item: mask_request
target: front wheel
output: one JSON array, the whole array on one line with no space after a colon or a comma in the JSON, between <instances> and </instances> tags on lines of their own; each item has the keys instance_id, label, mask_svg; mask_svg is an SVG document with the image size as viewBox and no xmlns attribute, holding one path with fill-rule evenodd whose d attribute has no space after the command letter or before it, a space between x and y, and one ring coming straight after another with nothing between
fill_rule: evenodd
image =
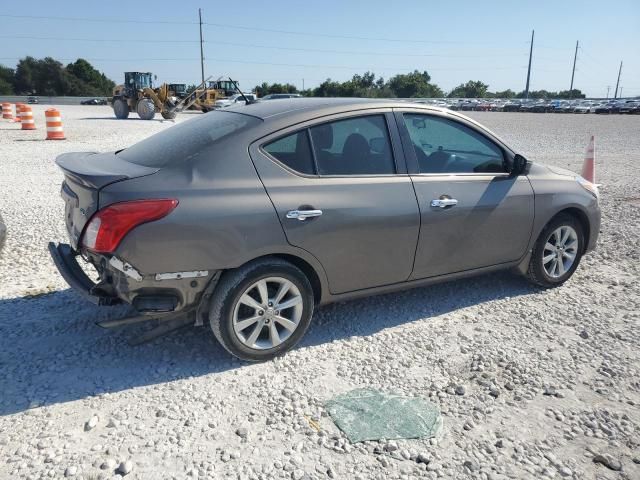
<instances>
[{"instance_id":1,"label":"front wheel","mask_svg":"<svg viewBox=\"0 0 640 480\"><path fill-rule=\"evenodd\" d=\"M136 106L136 110L140 119L145 120L152 120L155 116L155 106L152 100L144 98L139 101Z\"/></svg>"},{"instance_id":2,"label":"front wheel","mask_svg":"<svg viewBox=\"0 0 640 480\"><path fill-rule=\"evenodd\" d=\"M113 108L116 118L120 119L124 119L128 118L129 114L129 107L127 103L124 99L118 98L113 101Z\"/></svg>"},{"instance_id":3,"label":"front wheel","mask_svg":"<svg viewBox=\"0 0 640 480\"><path fill-rule=\"evenodd\" d=\"M247 361L264 361L282 354L290 349L302 338L310 323L314 306L313 292L309 280L299 268L285 261L275 258L271 258L253 262L237 269L225 272L214 292L211 303L209 315L210 325L215 336L225 349L235 356Z\"/></svg>"},{"instance_id":4,"label":"front wheel","mask_svg":"<svg viewBox=\"0 0 640 480\"><path fill-rule=\"evenodd\" d=\"M559 286L571 277L579 265L584 249L584 235L582 226L573 216L563 214L556 217L543 229L534 246L527 273L527 277L532 283L545 288Z\"/></svg>"}]
</instances>

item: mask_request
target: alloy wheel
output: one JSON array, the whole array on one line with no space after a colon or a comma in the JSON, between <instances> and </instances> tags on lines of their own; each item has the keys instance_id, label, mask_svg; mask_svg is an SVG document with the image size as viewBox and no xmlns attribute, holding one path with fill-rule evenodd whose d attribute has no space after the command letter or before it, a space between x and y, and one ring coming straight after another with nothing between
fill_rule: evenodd
<instances>
[{"instance_id":1,"label":"alloy wheel","mask_svg":"<svg viewBox=\"0 0 640 480\"><path fill-rule=\"evenodd\" d=\"M543 267L547 275L552 278L561 278L566 272L570 270L576 258L578 251L578 236L575 230L571 226L565 225L557 228L549 235L544 246L542 259Z\"/></svg>"},{"instance_id":2,"label":"alloy wheel","mask_svg":"<svg viewBox=\"0 0 640 480\"><path fill-rule=\"evenodd\" d=\"M275 348L288 339L297 329L303 314L303 298L299 290L294 283L285 278L273 276L261 279L249 286L238 298L233 313L233 331L242 344L252 349L263 350Z\"/></svg>"}]
</instances>

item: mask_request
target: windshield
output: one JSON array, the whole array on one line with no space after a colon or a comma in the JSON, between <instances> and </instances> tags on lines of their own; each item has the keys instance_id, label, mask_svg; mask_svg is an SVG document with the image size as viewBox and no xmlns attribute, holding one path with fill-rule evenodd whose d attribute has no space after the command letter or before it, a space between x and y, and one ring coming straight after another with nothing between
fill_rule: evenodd
<instances>
[{"instance_id":1,"label":"windshield","mask_svg":"<svg viewBox=\"0 0 640 480\"><path fill-rule=\"evenodd\" d=\"M221 112L215 111L178 124L137 143L130 147L117 153L119 157L134 164L158 168L185 161L195 156L202 150L234 134L258 124L262 121L251 116L230 112Z\"/></svg>"}]
</instances>

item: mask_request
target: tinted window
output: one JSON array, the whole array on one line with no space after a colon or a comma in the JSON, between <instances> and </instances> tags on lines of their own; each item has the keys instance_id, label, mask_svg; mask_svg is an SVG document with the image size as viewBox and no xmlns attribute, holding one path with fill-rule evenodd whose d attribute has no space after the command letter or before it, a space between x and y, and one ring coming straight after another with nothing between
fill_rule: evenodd
<instances>
[{"instance_id":1,"label":"tinted window","mask_svg":"<svg viewBox=\"0 0 640 480\"><path fill-rule=\"evenodd\" d=\"M336 121L312 127L311 131L316 161L320 175L356 175L379 174L395 174L395 167L386 122L383 115L372 115Z\"/></svg>"},{"instance_id":2,"label":"tinted window","mask_svg":"<svg viewBox=\"0 0 640 480\"><path fill-rule=\"evenodd\" d=\"M503 159L503 154L500 148L485 137L464 125L457 122L428 115L414 114L404 114L404 120L413 143L421 173L493 173L504 172Z\"/></svg>"},{"instance_id":3,"label":"tinted window","mask_svg":"<svg viewBox=\"0 0 640 480\"><path fill-rule=\"evenodd\" d=\"M118 156L129 162L150 167L162 167L168 164L182 162L198 154L202 149L260 123L262 121L254 117L236 113L215 111L178 124L149 137L118 153Z\"/></svg>"},{"instance_id":4,"label":"tinted window","mask_svg":"<svg viewBox=\"0 0 640 480\"><path fill-rule=\"evenodd\" d=\"M301 173L310 174L315 174L314 166L308 139L307 130L303 130L294 134L279 139L263 147L265 151L284 164L293 170Z\"/></svg>"}]
</instances>

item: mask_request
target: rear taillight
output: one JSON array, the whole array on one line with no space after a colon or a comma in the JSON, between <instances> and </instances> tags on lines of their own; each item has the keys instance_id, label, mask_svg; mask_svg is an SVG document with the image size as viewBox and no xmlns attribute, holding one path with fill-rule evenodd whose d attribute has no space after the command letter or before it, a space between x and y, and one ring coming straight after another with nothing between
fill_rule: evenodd
<instances>
[{"instance_id":1,"label":"rear taillight","mask_svg":"<svg viewBox=\"0 0 640 480\"><path fill-rule=\"evenodd\" d=\"M113 253L125 235L137 226L163 218L171 212L178 204L178 199L153 199L151 200L139 200L116 203L108 206L94 214L85 228L82 238L82 245L93 252L100 253Z\"/></svg>"}]
</instances>

